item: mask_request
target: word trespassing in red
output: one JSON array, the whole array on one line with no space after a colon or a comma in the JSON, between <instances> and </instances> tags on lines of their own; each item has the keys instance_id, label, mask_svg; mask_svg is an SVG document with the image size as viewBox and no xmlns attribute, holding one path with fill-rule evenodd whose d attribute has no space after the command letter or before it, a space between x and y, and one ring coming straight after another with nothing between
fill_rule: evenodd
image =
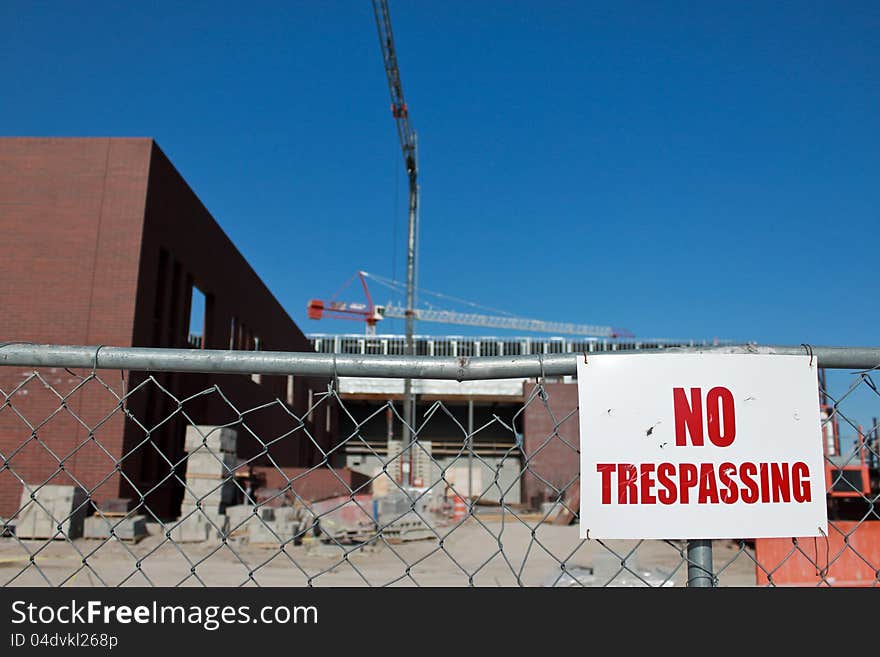
<instances>
[{"instance_id":1,"label":"word trespassing in red","mask_svg":"<svg viewBox=\"0 0 880 657\"><path fill-rule=\"evenodd\" d=\"M653 463L597 463L596 468L601 477L601 501L602 505L663 504L734 504L740 501L747 504L764 503L806 503L812 500L809 467L803 462L788 463L747 461L738 464L723 462L719 464L709 462ZM673 388L676 447L699 448L706 446L705 437L715 447L726 448L732 445L736 436L735 399L729 389L717 385L706 393L704 402L701 388L691 388L688 395L683 388ZM704 407L709 420L704 422Z\"/></svg>"},{"instance_id":2,"label":"word trespassing in red","mask_svg":"<svg viewBox=\"0 0 880 657\"><path fill-rule=\"evenodd\" d=\"M812 498L808 466L800 461L790 465L786 463L746 462L738 466L728 462L717 465L713 463L642 463L637 465L621 463L598 463L597 470L601 476L602 504L715 504L733 504L739 501L746 503L810 502Z\"/></svg>"}]
</instances>

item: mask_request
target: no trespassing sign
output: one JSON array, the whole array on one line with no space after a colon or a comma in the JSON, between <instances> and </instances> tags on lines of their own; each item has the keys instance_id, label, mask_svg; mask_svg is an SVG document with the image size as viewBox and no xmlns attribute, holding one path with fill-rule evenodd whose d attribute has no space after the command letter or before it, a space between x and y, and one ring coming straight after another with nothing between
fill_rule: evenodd
<instances>
[{"instance_id":1,"label":"no trespassing sign","mask_svg":"<svg viewBox=\"0 0 880 657\"><path fill-rule=\"evenodd\" d=\"M578 370L581 462L580 479L580 537L633 539L646 538L741 538L817 536L828 532L818 393L817 365L811 357L761 354L608 354L579 359Z\"/></svg>"}]
</instances>

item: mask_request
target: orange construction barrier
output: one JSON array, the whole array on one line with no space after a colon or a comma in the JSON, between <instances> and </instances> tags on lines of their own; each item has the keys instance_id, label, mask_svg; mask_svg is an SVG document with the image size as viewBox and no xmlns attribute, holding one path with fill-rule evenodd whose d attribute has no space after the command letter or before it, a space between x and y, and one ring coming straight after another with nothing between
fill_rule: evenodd
<instances>
[{"instance_id":1,"label":"orange construction barrier","mask_svg":"<svg viewBox=\"0 0 880 657\"><path fill-rule=\"evenodd\" d=\"M467 505L464 498L458 495L454 495L453 515L452 516L453 521L458 521L464 519L467 515Z\"/></svg>"}]
</instances>

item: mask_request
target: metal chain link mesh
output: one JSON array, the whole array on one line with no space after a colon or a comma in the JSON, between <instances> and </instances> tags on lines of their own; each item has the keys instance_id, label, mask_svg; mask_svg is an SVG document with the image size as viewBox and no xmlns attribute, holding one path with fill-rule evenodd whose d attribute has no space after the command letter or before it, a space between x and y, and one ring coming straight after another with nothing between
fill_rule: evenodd
<instances>
[{"instance_id":1,"label":"metal chain link mesh","mask_svg":"<svg viewBox=\"0 0 880 657\"><path fill-rule=\"evenodd\" d=\"M379 445L363 431L369 422L388 415L398 427L404 420L399 401L376 402L367 409L340 394L336 380L313 395L300 415L279 398L252 408L239 408L218 382L182 399L159 375L118 376L112 372L15 371L16 383L0 388L0 500L5 506L0 545L0 581L5 586L335 586L368 585L683 586L687 579L688 561L685 541L607 541L578 539L576 405L560 414L551 397L556 392L541 380L526 388L522 403L509 414L496 413L470 433L448 402L434 401L418 414L411 445ZM879 460L876 424L865 429L845 412L854 393L879 395L869 372L856 375L846 391L834 399L826 390L824 427L830 439L847 430L856 437L853 443L826 457L829 470L829 536L821 539L714 540L714 585L880 585L877 482L869 479ZM574 475L565 481L553 480L539 464L550 453L574 463ZM454 448L440 458L424 438L433 424L442 422ZM301 447L318 456L310 466L295 471L280 464L279 457ZM192 409L208 400L224 408L229 421L209 426ZM524 414L539 415L549 431L525 445L521 430ZM550 493L543 503L531 506L519 500L527 476ZM345 467L345 453L358 453L377 467L355 479ZM166 412L155 418L140 417L130 409L145 395ZM328 415L331 408L339 428L331 442L316 437L316 426ZM487 455L479 440L488 433L510 436L506 447ZM474 491L462 474L468 461L482 473ZM260 432L260 417L275 412L272 435ZM403 485L407 470L420 468L418 486ZM121 509L110 504L122 489L131 503ZM319 478L336 495L315 494L313 483ZM256 467L273 483L254 488Z\"/></svg>"}]
</instances>

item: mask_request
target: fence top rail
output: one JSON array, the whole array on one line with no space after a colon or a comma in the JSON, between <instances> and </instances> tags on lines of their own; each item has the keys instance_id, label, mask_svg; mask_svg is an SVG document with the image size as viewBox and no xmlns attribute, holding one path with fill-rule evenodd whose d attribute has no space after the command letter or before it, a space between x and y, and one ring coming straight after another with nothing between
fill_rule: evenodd
<instances>
[{"instance_id":1,"label":"fence top rail","mask_svg":"<svg viewBox=\"0 0 880 657\"><path fill-rule=\"evenodd\" d=\"M585 354L555 354L491 357L448 357L347 354L324 354L308 352L238 351L225 350L53 345L8 342L0 344L0 366L59 367L95 370L115 370L282 375L444 379L461 381L470 380L572 375L576 373L577 360ZM763 346L747 344L618 351L588 354L590 358L612 358L622 354L645 353L659 356L686 353L742 353L814 356L822 368L866 369L880 368L880 347L798 346Z\"/></svg>"}]
</instances>

